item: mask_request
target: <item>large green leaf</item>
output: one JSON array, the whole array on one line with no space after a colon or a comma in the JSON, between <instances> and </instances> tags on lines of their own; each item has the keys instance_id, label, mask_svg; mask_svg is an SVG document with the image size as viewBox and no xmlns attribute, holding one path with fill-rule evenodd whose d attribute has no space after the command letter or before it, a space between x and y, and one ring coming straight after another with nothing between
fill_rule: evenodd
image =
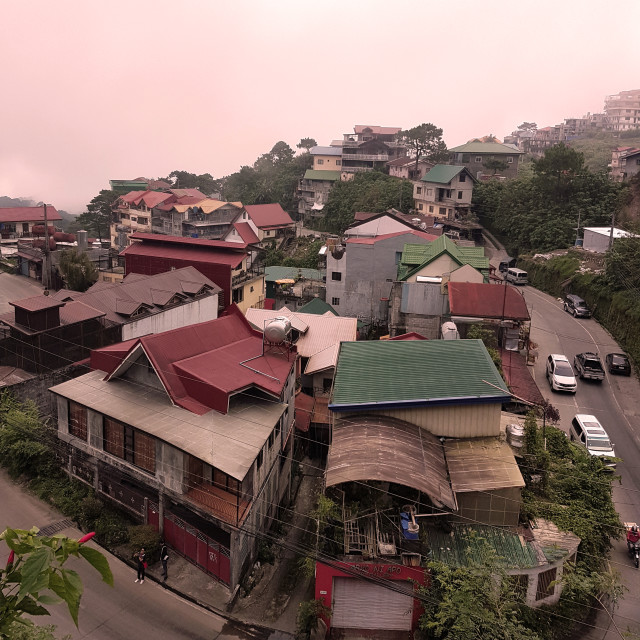
<instances>
[{"instance_id":1,"label":"large green leaf","mask_svg":"<svg viewBox=\"0 0 640 640\"><path fill-rule=\"evenodd\" d=\"M80 599L82 594L83 588L82 584L78 575L75 571L62 569L62 578L66 594L65 600L67 603L68 609L76 627L78 627L78 618Z\"/></svg>"},{"instance_id":2,"label":"large green leaf","mask_svg":"<svg viewBox=\"0 0 640 640\"><path fill-rule=\"evenodd\" d=\"M22 600L27 594L35 593L48 586L48 574L50 565L53 559L53 553L51 549L47 547L40 547L30 554L22 568L22 581L19 592L18 601Z\"/></svg>"},{"instance_id":3,"label":"large green leaf","mask_svg":"<svg viewBox=\"0 0 640 640\"><path fill-rule=\"evenodd\" d=\"M100 552L90 547L82 546L79 549L79 553L101 574L103 581L113 587L113 575L111 571L106 557Z\"/></svg>"},{"instance_id":4,"label":"large green leaf","mask_svg":"<svg viewBox=\"0 0 640 640\"><path fill-rule=\"evenodd\" d=\"M32 615L50 615L47 609L39 605L33 597L27 595L16 607L16 609L22 611L27 614Z\"/></svg>"}]
</instances>

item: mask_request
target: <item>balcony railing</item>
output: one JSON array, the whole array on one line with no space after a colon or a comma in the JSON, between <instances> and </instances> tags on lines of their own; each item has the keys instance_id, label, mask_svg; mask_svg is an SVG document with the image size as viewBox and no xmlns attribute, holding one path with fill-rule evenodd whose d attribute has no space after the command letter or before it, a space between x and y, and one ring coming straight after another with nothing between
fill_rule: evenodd
<instances>
[{"instance_id":1,"label":"balcony railing","mask_svg":"<svg viewBox=\"0 0 640 640\"><path fill-rule=\"evenodd\" d=\"M385 162L389 160L389 154L357 154L343 153L342 160L353 160L372 161L376 161Z\"/></svg>"},{"instance_id":2,"label":"balcony railing","mask_svg":"<svg viewBox=\"0 0 640 640\"><path fill-rule=\"evenodd\" d=\"M219 519L230 524L237 526L241 525L248 512L250 505L249 501L239 496L208 484L200 484L190 489L187 494L187 498Z\"/></svg>"},{"instance_id":3,"label":"balcony railing","mask_svg":"<svg viewBox=\"0 0 640 640\"><path fill-rule=\"evenodd\" d=\"M264 275L264 267L258 267L256 268L252 268L248 270L242 270L237 274L232 276L232 287L237 286L245 282L256 278Z\"/></svg>"}]
</instances>

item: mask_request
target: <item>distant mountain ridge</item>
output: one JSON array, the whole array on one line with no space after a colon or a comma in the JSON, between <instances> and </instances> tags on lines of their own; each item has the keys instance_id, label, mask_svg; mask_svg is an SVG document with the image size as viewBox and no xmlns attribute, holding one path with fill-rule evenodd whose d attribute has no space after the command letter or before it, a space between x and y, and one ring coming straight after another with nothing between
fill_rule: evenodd
<instances>
[{"instance_id":1,"label":"distant mountain ridge","mask_svg":"<svg viewBox=\"0 0 640 640\"><path fill-rule=\"evenodd\" d=\"M29 207L42 206L43 202L35 202L34 200L21 198L12 198L8 196L0 196L0 207ZM67 232L67 226L76 219L76 216L64 210L58 209L56 206L56 209L62 218L61 225L63 230Z\"/></svg>"}]
</instances>

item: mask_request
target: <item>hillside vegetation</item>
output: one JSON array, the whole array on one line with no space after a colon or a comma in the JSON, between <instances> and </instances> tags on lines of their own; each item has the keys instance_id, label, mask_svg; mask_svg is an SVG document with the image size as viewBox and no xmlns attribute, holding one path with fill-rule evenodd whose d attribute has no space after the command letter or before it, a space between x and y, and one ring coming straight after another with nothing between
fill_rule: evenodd
<instances>
[{"instance_id":1,"label":"hillside vegetation","mask_svg":"<svg viewBox=\"0 0 640 640\"><path fill-rule=\"evenodd\" d=\"M592 172L606 172L611 161L611 153L614 148L627 146L640 148L640 131L633 131L629 132L624 132L614 136L613 132L600 132L594 133L577 138L568 142L568 146L583 154L585 162L585 166Z\"/></svg>"}]
</instances>

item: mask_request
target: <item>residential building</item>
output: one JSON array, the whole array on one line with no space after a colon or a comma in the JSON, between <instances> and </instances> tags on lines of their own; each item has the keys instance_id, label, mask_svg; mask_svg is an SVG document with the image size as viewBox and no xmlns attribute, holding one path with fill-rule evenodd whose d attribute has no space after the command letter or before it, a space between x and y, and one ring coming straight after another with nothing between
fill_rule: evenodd
<instances>
[{"instance_id":1,"label":"residential building","mask_svg":"<svg viewBox=\"0 0 640 640\"><path fill-rule=\"evenodd\" d=\"M315 146L308 150L313 159L313 163L312 170L319 171L333 171L342 172L342 151L341 147L329 146Z\"/></svg>"},{"instance_id":2,"label":"residential building","mask_svg":"<svg viewBox=\"0 0 640 640\"><path fill-rule=\"evenodd\" d=\"M233 591L255 559L261 534L267 531L280 503L288 501L294 433L295 348L285 343L275 348L263 344L262 334L252 328L235 307L225 316L211 321L143 337L91 353L92 372L50 388L57 399L58 438L69 446L69 473L158 530L170 546Z\"/></svg>"},{"instance_id":3,"label":"residential building","mask_svg":"<svg viewBox=\"0 0 640 640\"><path fill-rule=\"evenodd\" d=\"M278 310L249 308L246 313L247 320L261 332L275 318L285 318L291 323L292 341L296 346L298 356L297 375L300 379L302 390L311 395L316 396L328 394L331 389L340 343L346 341L355 341L357 337L357 319L341 317L328 312L322 315L294 312L285 307Z\"/></svg>"},{"instance_id":4,"label":"residential building","mask_svg":"<svg viewBox=\"0 0 640 640\"><path fill-rule=\"evenodd\" d=\"M279 203L269 204L245 205L244 210L235 221L247 221L260 241L258 246L265 247L275 241L276 246L279 246L285 238L295 235L295 223ZM246 211L246 218L244 214Z\"/></svg>"},{"instance_id":5,"label":"residential building","mask_svg":"<svg viewBox=\"0 0 640 640\"><path fill-rule=\"evenodd\" d=\"M433 163L421 158L416 164L415 158L404 156L391 161L387 163L389 174L391 176L414 181L419 180L435 165Z\"/></svg>"},{"instance_id":6,"label":"residential building","mask_svg":"<svg viewBox=\"0 0 640 640\"><path fill-rule=\"evenodd\" d=\"M632 147L618 147L612 151L612 160L609 166L610 170L610 178L617 182L621 182L630 178L640 172L640 149Z\"/></svg>"},{"instance_id":7,"label":"residential building","mask_svg":"<svg viewBox=\"0 0 640 640\"><path fill-rule=\"evenodd\" d=\"M262 306L265 294L264 275L264 268L255 261L255 249L242 243L138 233L131 236L132 244L119 254L125 258L125 271L127 275L134 273L153 275L188 266L192 266L221 288L221 303L225 308L233 302L243 311L252 306Z\"/></svg>"},{"instance_id":8,"label":"residential building","mask_svg":"<svg viewBox=\"0 0 640 640\"><path fill-rule=\"evenodd\" d=\"M122 248L128 246L129 242L128 236L132 233L138 232L150 233L152 229L152 210L157 206L166 202L175 202L176 198L173 194L149 190L135 190L120 196L116 201L113 207L114 219L110 226L111 246L116 246Z\"/></svg>"},{"instance_id":9,"label":"residential building","mask_svg":"<svg viewBox=\"0 0 640 640\"><path fill-rule=\"evenodd\" d=\"M612 243L621 238L636 238L640 236L621 229L608 227L585 227L583 230L583 249L599 253L604 253L609 250Z\"/></svg>"},{"instance_id":10,"label":"residential building","mask_svg":"<svg viewBox=\"0 0 640 640\"><path fill-rule=\"evenodd\" d=\"M20 238L28 238L33 237L33 227L41 227L41 231L37 235L42 237L44 230L44 225L45 215L44 206L37 206L35 207L0 207L0 237L4 240L16 240ZM55 227L55 223L59 223L63 219L53 205L47 205L46 210L47 222L50 228Z\"/></svg>"},{"instance_id":11,"label":"residential building","mask_svg":"<svg viewBox=\"0 0 640 640\"><path fill-rule=\"evenodd\" d=\"M377 169L384 169L388 162L407 155L407 146L402 142L398 141L398 136L402 128L361 125L355 125L353 133L344 134L341 144L342 156L341 155L342 171L349 174Z\"/></svg>"},{"instance_id":12,"label":"residential building","mask_svg":"<svg viewBox=\"0 0 640 640\"><path fill-rule=\"evenodd\" d=\"M630 91L623 91L614 95L610 95L605 98L605 120L607 129L614 131L627 131L640 129L640 90L632 90Z\"/></svg>"},{"instance_id":13,"label":"residential building","mask_svg":"<svg viewBox=\"0 0 640 640\"><path fill-rule=\"evenodd\" d=\"M328 200L331 189L335 183L341 180L341 172L336 170L316 169L308 169L298 184L298 212L302 219L308 221L312 221L323 215L321 214Z\"/></svg>"},{"instance_id":14,"label":"residential building","mask_svg":"<svg viewBox=\"0 0 640 640\"><path fill-rule=\"evenodd\" d=\"M324 300L326 292L325 280L326 274L324 270L277 266L267 266L265 270L266 296L264 308L277 310L286 305L292 310L302 311L301 307L310 301L321 299Z\"/></svg>"},{"instance_id":15,"label":"residential building","mask_svg":"<svg viewBox=\"0 0 640 640\"><path fill-rule=\"evenodd\" d=\"M435 216L440 219L453 220L457 217L468 214L471 203L473 188L476 178L463 166L437 164L431 168L418 182L414 182L414 207L420 213Z\"/></svg>"},{"instance_id":16,"label":"residential building","mask_svg":"<svg viewBox=\"0 0 640 640\"><path fill-rule=\"evenodd\" d=\"M491 160L500 160L506 164L507 168L498 174L506 178L516 178L520 156L525 153L513 145L494 142L471 142L449 149L451 163L460 166L464 166L477 180L487 175L493 175L494 170L486 167L486 163Z\"/></svg>"},{"instance_id":17,"label":"residential building","mask_svg":"<svg viewBox=\"0 0 640 640\"><path fill-rule=\"evenodd\" d=\"M331 304L341 316L355 316L365 324L384 325L388 324L389 299L393 283L396 279L398 264L405 245L410 242L427 245L436 239L434 235L412 228L400 221L396 221L385 215L375 220L370 219L360 224L360 228L366 235L362 237L354 236L348 237L344 244L327 245L326 301ZM404 228L399 231L373 236L368 234L377 227L378 223L384 225L392 223Z\"/></svg>"},{"instance_id":18,"label":"residential building","mask_svg":"<svg viewBox=\"0 0 640 640\"><path fill-rule=\"evenodd\" d=\"M388 210L387 212L377 213L355 212L354 221L344 232L344 236L347 238L357 237L362 238L371 238L392 233L420 230L425 230L398 216L396 212L392 213Z\"/></svg>"},{"instance_id":19,"label":"residential building","mask_svg":"<svg viewBox=\"0 0 640 640\"><path fill-rule=\"evenodd\" d=\"M47 296L39 295L12 302L15 311L0 316L0 326L8 327L8 336L0 342L0 360L4 366L9 365L31 372L46 373L82 360L89 357L91 349L217 318L218 312L218 297L221 289L193 267L191 266L152 276L130 275L120 284L96 283L85 293L64 289Z\"/></svg>"},{"instance_id":20,"label":"residential building","mask_svg":"<svg viewBox=\"0 0 640 640\"><path fill-rule=\"evenodd\" d=\"M178 234L187 237L202 238L215 240L224 238L243 211L241 202L228 202L207 198L198 199L194 196L185 196L171 205L157 207L154 211L154 218L165 230L176 229L179 224L180 230ZM173 235L172 231L164 231Z\"/></svg>"}]
</instances>

